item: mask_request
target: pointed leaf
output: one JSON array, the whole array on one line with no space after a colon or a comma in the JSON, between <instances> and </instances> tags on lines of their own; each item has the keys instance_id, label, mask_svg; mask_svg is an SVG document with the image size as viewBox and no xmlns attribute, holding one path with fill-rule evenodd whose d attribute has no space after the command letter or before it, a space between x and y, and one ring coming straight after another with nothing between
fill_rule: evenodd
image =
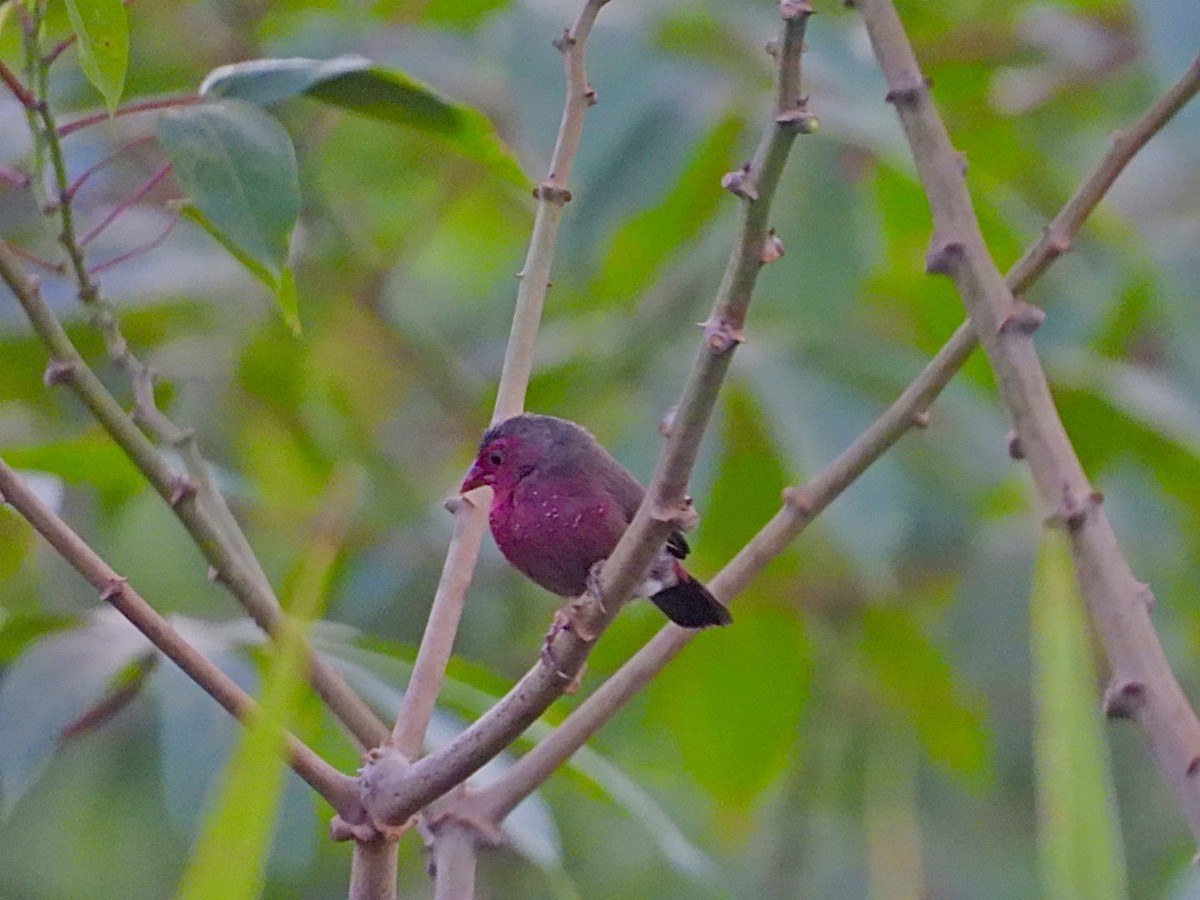
<instances>
[{"instance_id":1,"label":"pointed leaf","mask_svg":"<svg viewBox=\"0 0 1200 900\"><path fill-rule=\"evenodd\" d=\"M448 101L427 86L400 71L371 64L365 57L349 55L327 60L300 58L260 59L219 67L206 78L200 89L202 95L238 99L268 106L302 94L344 109L439 136L468 157L483 164L500 178L524 187L529 181L489 120L477 109Z\"/></svg>"},{"instance_id":2,"label":"pointed leaf","mask_svg":"<svg viewBox=\"0 0 1200 900\"><path fill-rule=\"evenodd\" d=\"M38 778L53 755L64 728L106 695L111 681L136 657L151 649L146 639L118 614L106 607L97 610L87 626L67 632L54 634L31 647L9 668L0 687L0 760L0 790L2 794L0 811L7 815Z\"/></svg>"},{"instance_id":3,"label":"pointed leaf","mask_svg":"<svg viewBox=\"0 0 1200 900\"><path fill-rule=\"evenodd\" d=\"M1039 821L1038 835L1044 896L1096 900L1126 897L1125 867L1108 750L1104 737L1096 677L1088 633L1088 626L1066 537L1060 531L1048 529L1043 540L1031 597L1031 630L1035 701L1035 764Z\"/></svg>"},{"instance_id":4,"label":"pointed leaf","mask_svg":"<svg viewBox=\"0 0 1200 900\"><path fill-rule=\"evenodd\" d=\"M66 6L77 41L79 63L89 82L102 94L110 111L115 111L120 102L128 64L129 50L128 16L122 0L66 0Z\"/></svg>"},{"instance_id":5,"label":"pointed leaf","mask_svg":"<svg viewBox=\"0 0 1200 900\"><path fill-rule=\"evenodd\" d=\"M255 105L236 100L224 100L168 110L158 118L157 138L173 162L175 175L191 199L182 211L203 227L257 277L272 288L289 325L297 328L295 286L287 270L290 239L299 214L300 197L296 158L291 139L276 119Z\"/></svg>"}]
</instances>

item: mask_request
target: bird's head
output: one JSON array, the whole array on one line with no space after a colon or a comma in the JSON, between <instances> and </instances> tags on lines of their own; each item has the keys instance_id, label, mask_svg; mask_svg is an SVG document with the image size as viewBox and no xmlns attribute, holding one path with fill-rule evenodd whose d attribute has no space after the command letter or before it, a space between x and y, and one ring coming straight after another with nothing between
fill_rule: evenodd
<instances>
[{"instance_id":1,"label":"bird's head","mask_svg":"<svg viewBox=\"0 0 1200 900\"><path fill-rule=\"evenodd\" d=\"M489 486L501 493L511 489L522 479L546 465L569 456L573 449L593 445L595 440L584 428L566 420L543 415L523 414L504 421L485 432L475 460L460 486L460 494L484 486Z\"/></svg>"}]
</instances>

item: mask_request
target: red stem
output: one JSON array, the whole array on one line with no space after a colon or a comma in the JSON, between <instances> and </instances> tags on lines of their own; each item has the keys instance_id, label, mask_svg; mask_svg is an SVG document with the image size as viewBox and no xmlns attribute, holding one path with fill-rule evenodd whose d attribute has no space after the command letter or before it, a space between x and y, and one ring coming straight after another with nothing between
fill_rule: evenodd
<instances>
[{"instance_id":1,"label":"red stem","mask_svg":"<svg viewBox=\"0 0 1200 900\"><path fill-rule=\"evenodd\" d=\"M0 79L9 89L23 106L29 110L38 110L38 100L34 95L20 80L4 62L0 60Z\"/></svg>"},{"instance_id":2,"label":"red stem","mask_svg":"<svg viewBox=\"0 0 1200 900\"><path fill-rule=\"evenodd\" d=\"M91 176L108 165L120 156L130 150L154 140L154 135L145 135L122 146L83 172L63 193L63 198L67 200L73 199L75 194Z\"/></svg>"},{"instance_id":3,"label":"red stem","mask_svg":"<svg viewBox=\"0 0 1200 900\"><path fill-rule=\"evenodd\" d=\"M176 214L164 230L150 242L134 248L112 259L92 267L89 271L89 275L96 276L134 257L152 250L161 244L169 236L180 219L180 215Z\"/></svg>"},{"instance_id":4,"label":"red stem","mask_svg":"<svg viewBox=\"0 0 1200 900\"><path fill-rule=\"evenodd\" d=\"M90 126L108 120L147 111L190 105L200 102L202 98L192 95L171 97L131 104L120 108L111 114L105 112L93 114L63 125L59 129L59 136L64 137Z\"/></svg>"},{"instance_id":5,"label":"red stem","mask_svg":"<svg viewBox=\"0 0 1200 900\"><path fill-rule=\"evenodd\" d=\"M141 200L171 171L172 164L168 162L157 171L136 191L129 197L117 206L100 222L88 232L81 237L78 243L80 247L85 246L122 214Z\"/></svg>"}]
</instances>

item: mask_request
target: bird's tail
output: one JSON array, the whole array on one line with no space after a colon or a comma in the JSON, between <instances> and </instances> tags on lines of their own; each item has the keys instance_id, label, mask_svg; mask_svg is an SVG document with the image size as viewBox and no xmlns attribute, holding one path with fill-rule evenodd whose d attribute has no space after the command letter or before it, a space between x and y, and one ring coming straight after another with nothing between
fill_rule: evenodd
<instances>
[{"instance_id":1,"label":"bird's tail","mask_svg":"<svg viewBox=\"0 0 1200 900\"><path fill-rule=\"evenodd\" d=\"M685 628L698 628L729 625L733 620L727 608L718 601L701 582L694 578L677 562L675 568L678 579L675 584L660 591L649 598L674 623Z\"/></svg>"}]
</instances>

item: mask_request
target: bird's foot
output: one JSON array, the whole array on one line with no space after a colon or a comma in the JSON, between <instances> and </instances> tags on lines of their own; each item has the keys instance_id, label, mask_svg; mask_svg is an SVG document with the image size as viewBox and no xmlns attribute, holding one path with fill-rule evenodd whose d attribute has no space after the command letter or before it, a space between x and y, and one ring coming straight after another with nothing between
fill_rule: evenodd
<instances>
[{"instance_id":1,"label":"bird's foot","mask_svg":"<svg viewBox=\"0 0 1200 900\"><path fill-rule=\"evenodd\" d=\"M563 693L573 694L579 690L586 665L581 666L578 672L572 675L564 671L559 665L553 651L553 643L559 633L566 631L578 632L578 627L572 614L575 610L573 601L556 610L550 627L543 641L540 656L543 663L549 667L556 676L568 683Z\"/></svg>"},{"instance_id":2,"label":"bird's foot","mask_svg":"<svg viewBox=\"0 0 1200 900\"><path fill-rule=\"evenodd\" d=\"M603 599L601 577L606 560L602 559L590 566L587 577L585 597L590 597L597 615L602 616L607 612Z\"/></svg>"}]
</instances>

